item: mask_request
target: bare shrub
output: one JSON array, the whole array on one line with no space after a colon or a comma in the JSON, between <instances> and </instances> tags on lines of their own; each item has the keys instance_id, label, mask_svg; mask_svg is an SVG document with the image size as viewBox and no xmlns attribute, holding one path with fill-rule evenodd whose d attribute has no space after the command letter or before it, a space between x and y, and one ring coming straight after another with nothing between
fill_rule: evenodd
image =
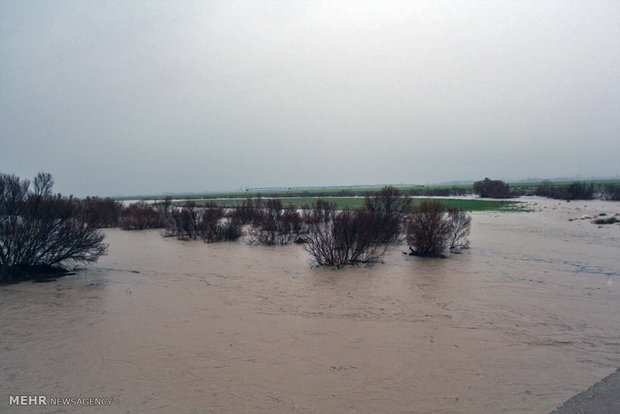
<instances>
[{"instance_id":1,"label":"bare shrub","mask_svg":"<svg viewBox=\"0 0 620 414\"><path fill-rule=\"evenodd\" d=\"M404 215L408 212L411 207L411 198L402 195L399 190L391 186L386 186L380 191L367 195L365 199L365 209L370 212L375 213L378 217L381 229L379 238L382 243L394 243L399 241L401 230L401 225Z\"/></svg>"},{"instance_id":2,"label":"bare shrub","mask_svg":"<svg viewBox=\"0 0 620 414\"><path fill-rule=\"evenodd\" d=\"M409 217L406 223L406 238L410 248L410 254L419 256L442 257L448 249L456 250L466 247L470 244L465 238L470 232L471 218L462 211L452 209L447 211L439 201L423 201Z\"/></svg>"},{"instance_id":3,"label":"bare shrub","mask_svg":"<svg viewBox=\"0 0 620 414\"><path fill-rule=\"evenodd\" d=\"M382 224L379 215L371 212L362 210L348 211L336 211L328 204L319 200L306 216L306 224L308 228L307 239L303 247L312 257L316 265L322 265L339 267L346 264L369 263L378 261L385 252L387 246L382 240Z\"/></svg>"},{"instance_id":4,"label":"bare shrub","mask_svg":"<svg viewBox=\"0 0 620 414\"><path fill-rule=\"evenodd\" d=\"M456 251L469 247L470 242L465 238L469 235L471 226L471 217L463 211L449 206L447 210L449 220L451 225L451 234L449 240L449 250Z\"/></svg>"},{"instance_id":5,"label":"bare shrub","mask_svg":"<svg viewBox=\"0 0 620 414\"><path fill-rule=\"evenodd\" d=\"M89 224L79 215L76 200L51 193L53 182L51 174L39 173L34 181L34 191L30 191L30 182L12 175L0 174L0 282L12 282L31 277L33 271L52 271L52 266L75 262L93 262L106 252L107 245L103 243L104 234Z\"/></svg>"},{"instance_id":6,"label":"bare shrub","mask_svg":"<svg viewBox=\"0 0 620 414\"><path fill-rule=\"evenodd\" d=\"M293 206L283 209L281 201L277 199L269 199L264 203L265 207L260 214L256 214L250 232L253 243L268 245L285 245L304 232L303 222L300 215Z\"/></svg>"},{"instance_id":7,"label":"bare shrub","mask_svg":"<svg viewBox=\"0 0 620 414\"><path fill-rule=\"evenodd\" d=\"M619 201L620 199L620 185L612 184L606 184L602 192L602 198L606 200Z\"/></svg>"},{"instance_id":8,"label":"bare shrub","mask_svg":"<svg viewBox=\"0 0 620 414\"><path fill-rule=\"evenodd\" d=\"M200 237L207 242L212 242L221 241L222 233L221 225L220 221L224 218L224 210L213 203L209 203L203 208L197 216L196 231L194 238Z\"/></svg>"},{"instance_id":9,"label":"bare shrub","mask_svg":"<svg viewBox=\"0 0 620 414\"><path fill-rule=\"evenodd\" d=\"M242 236L242 227L240 222L234 218L225 218L224 209L218 206L214 203L209 203L202 207L197 207L194 202L187 202L185 207L171 210L171 219L167 231L166 236L171 236L186 240L194 240L199 238L208 243L226 241L232 241L236 240Z\"/></svg>"},{"instance_id":10,"label":"bare shrub","mask_svg":"<svg viewBox=\"0 0 620 414\"><path fill-rule=\"evenodd\" d=\"M235 241L243 236L242 223L234 219L229 219L223 221L218 224L217 230L216 237L214 241Z\"/></svg>"},{"instance_id":11,"label":"bare shrub","mask_svg":"<svg viewBox=\"0 0 620 414\"><path fill-rule=\"evenodd\" d=\"M508 198L510 195L510 188L508 184L500 180L491 180L488 178L483 179L485 180L474 182L473 187L474 193L478 194L480 197L485 198L489 197L492 198Z\"/></svg>"},{"instance_id":12,"label":"bare shrub","mask_svg":"<svg viewBox=\"0 0 620 414\"><path fill-rule=\"evenodd\" d=\"M100 228L106 228L117 227L120 222L120 218L124 208L121 203L110 198L106 198L102 199L98 197L88 197L78 202L77 201L79 213L90 226Z\"/></svg>"},{"instance_id":13,"label":"bare shrub","mask_svg":"<svg viewBox=\"0 0 620 414\"><path fill-rule=\"evenodd\" d=\"M251 198L247 198L247 199L243 201L241 205L236 207L232 209L229 215L232 219L239 223L244 224L248 224L260 221L260 212L257 206L261 201L254 202Z\"/></svg>"},{"instance_id":14,"label":"bare shrub","mask_svg":"<svg viewBox=\"0 0 620 414\"><path fill-rule=\"evenodd\" d=\"M162 214L157 209L143 201L130 204L123 212L120 219L120 225L123 230L139 230L160 228L164 228L167 224L163 218Z\"/></svg>"},{"instance_id":15,"label":"bare shrub","mask_svg":"<svg viewBox=\"0 0 620 414\"><path fill-rule=\"evenodd\" d=\"M593 199L594 192L594 188L593 184L588 184L580 182L572 182L566 189L566 193L564 199L569 200L588 200Z\"/></svg>"}]
</instances>

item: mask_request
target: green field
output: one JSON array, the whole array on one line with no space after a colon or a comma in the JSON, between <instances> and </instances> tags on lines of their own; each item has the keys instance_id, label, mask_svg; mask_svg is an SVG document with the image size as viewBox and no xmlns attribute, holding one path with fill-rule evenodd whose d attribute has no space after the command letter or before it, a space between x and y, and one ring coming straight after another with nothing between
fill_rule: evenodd
<instances>
[{"instance_id":1,"label":"green field","mask_svg":"<svg viewBox=\"0 0 620 414\"><path fill-rule=\"evenodd\" d=\"M309 189L291 188L278 190L229 192L223 193L186 193L170 194L171 197L178 199L193 199L198 200L211 199L255 197L259 195L272 198L289 198L295 199L311 197L344 197L361 196L382 190L378 186L364 188L344 186L340 188L329 187ZM405 186L394 186L404 194L408 194L412 191L421 192L439 190L460 190L465 193L471 194L473 190L473 184L461 184L457 185ZM512 191L532 191L545 183L543 182L518 182L509 184ZM588 180L580 182L594 185L595 190L600 190L607 184L620 185L620 180ZM149 195L118 197L117 200L153 200L164 199L167 195ZM554 181L550 184L555 187L565 187L576 181L572 181Z\"/></svg>"},{"instance_id":2,"label":"green field","mask_svg":"<svg viewBox=\"0 0 620 414\"><path fill-rule=\"evenodd\" d=\"M506 200L461 199L445 198L433 198L443 203L445 206L454 207L466 211L525 211L524 207L524 203L516 201ZM331 203L335 204L337 209L356 209L364 206L364 197L323 197L323 199ZM285 207L292 206L299 209L312 204L318 199L315 197L288 197L284 198L279 198ZM210 199L206 200L193 200L198 207L210 203L214 203L219 206L224 207L236 207L242 203L245 199ZM429 198L414 198L413 205L419 204L421 202L427 200L432 200ZM186 203L181 201L174 204L178 206L182 206Z\"/></svg>"}]
</instances>

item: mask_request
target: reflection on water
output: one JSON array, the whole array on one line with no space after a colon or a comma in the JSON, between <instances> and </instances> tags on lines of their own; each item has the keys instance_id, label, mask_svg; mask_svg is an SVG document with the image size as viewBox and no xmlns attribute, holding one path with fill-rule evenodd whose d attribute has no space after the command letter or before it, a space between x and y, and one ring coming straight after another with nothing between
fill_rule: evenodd
<instances>
[{"instance_id":1,"label":"reflection on water","mask_svg":"<svg viewBox=\"0 0 620 414\"><path fill-rule=\"evenodd\" d=\"M96 410L102 412L291 412L454 412L547 412L578 391L614 371L620 364L620 297L617 229L575 228L546 225L539 216L530 214L474 215L471 249L442 261L404 256L405 246L392 249L381 264L334 270L309 267L309 258L300 246L269 248L236 243L211 245L162 238L156 231L139 232L107 231L110 254L77 275L46 284L25 283L0 288L2 316L0 323L0 411L24 412L18 407L7 407L9 394L113 398L113 405ZM84 412L83 407L63 408L57 411Z\"/></svg>"}]
</instances>

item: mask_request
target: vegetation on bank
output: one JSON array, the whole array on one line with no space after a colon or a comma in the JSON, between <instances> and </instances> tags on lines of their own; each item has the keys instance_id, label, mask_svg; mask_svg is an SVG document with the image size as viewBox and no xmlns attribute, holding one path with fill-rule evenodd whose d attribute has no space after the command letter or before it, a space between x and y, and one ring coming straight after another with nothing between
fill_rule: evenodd
<instances>
[{"instance_id":1,"label":"vegetation on bank","mask_svg":"<svg viewBox=\"0 0 620 414\"><path fill-rule=\"evenodd\" d=\"M259 191L247 191L216 193L195 193L160 195L140 195L115 198L120 201L135 200L163 200L168 197L187 200L224 199L229 198L236 199L255 198L259 196L274 198L314 198L337 197L361 197L381 191L382 187L344 187L338 188L331 187L327 188L299 189L293 188L272 190L266 189ZM563 189L575 183L592 185L595 196L599 196L604 199L619 200L620 198L611 198L611 194L620 195L620 180L564 181L555 181L543 180L539 182L526 182L508 183L510 190L510 198L525 195L536 195L538 187L550 185L554 188ZM418 186L394 186L401 194L416 197L441 197L471 195L475 194L474 183L470 184Z\"/></svg>"},{"instance_id":2,"label":"vegetation on bank","mask_svg":"<svg viewBox=\"0 0 620 414\"><path fill-rule=\"evenodd\" d=\"M482 198L478 199L435 198L414 198L398 189L390 186L366 193L364 197L261 197L238 199L232 198L174 202L170 197L151 203L140 201L127 205L109 198L89 197L83 200L52 194L53 179L49 174L39 173L32 183L11 175L0 174L0 283L10 283L52 273L62 274L64 264L95 261L106 252L107 245L103 243L104 235L98 228L117 227L127 230L162 229L162 236L190 240L202 240L209 243L237 240L247 234L251 244L278 245L301 243L317 265L336 266L379 261L389 245L406 242L412 255L438 257L467 248L471 219L464 211L523 211L522 203L512 200L487 200L483 198L505 198L515 195L515 189L502 181L486 179L475 183L472 188ZM536 194L565 199L589 199L596 196L617 201L620 186L608 183L598 187L594 184L571 183L561 188L549 183L542 183L534 189ZM596 224L616 223L615 218L599 220Z\"/></svg>"},{"instance_id":3,"label":"vegetation on bank","mask_svg":"<svg viewBox=\"0 0 620 414\"><path fill-rule=\"evenodd\" d=\"M514 211L525 211L522 202L511 200L493 200L471 199L437 198L437 200L447 207L451 207L471 212L476 211L499 211L503 212ZM365 207L365 197L325 197L324 199L335 205L338 210L350 209L349 210ZM307 209L321 197L307 197L305 198L295 197L289 198L278 198L283 205L297 209ZM248 199L210 199L208 200L190 200L200 206L205 206L211 203L224 208L235 208L240 206ZM419 205L421 202L435 200L430 198L419 198L408 198L411 202L412 206ZM187 201L178 201L173 203L180 207L184 206Z\"/></svg>"}]
</instances>

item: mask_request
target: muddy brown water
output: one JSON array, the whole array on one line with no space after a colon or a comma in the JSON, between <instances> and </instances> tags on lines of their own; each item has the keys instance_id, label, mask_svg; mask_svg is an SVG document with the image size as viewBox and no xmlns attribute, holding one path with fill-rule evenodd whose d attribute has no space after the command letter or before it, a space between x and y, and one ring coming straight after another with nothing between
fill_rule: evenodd
<instances>
[{"instance_id":1,"label":"muddy brown water","mask_svg":"<svg viewBox=\"0 0 620 414\"><path fill-rule=\"evenodd\" d=\"M620 226L600 228L585 222L569 222L563 217L540 213L474 213L470 250L443 260L423 259L403 255L404 246L391 249L381 264L333 270L309 267L309 257L299 245L273 248L250 246L244 243L210 244L163 239L157 231L132 232L106 230L110 254L75 275L44 284L25 283L0 287L0 412L24 413L25 407L8 406L10 395L44 395L50 397L112 397L112 404L104 407L28 407L28 412L166 413L179 412L214 413L269 412L349 413L546 413L620 366Z\"/></svg>"}]
</instances>

